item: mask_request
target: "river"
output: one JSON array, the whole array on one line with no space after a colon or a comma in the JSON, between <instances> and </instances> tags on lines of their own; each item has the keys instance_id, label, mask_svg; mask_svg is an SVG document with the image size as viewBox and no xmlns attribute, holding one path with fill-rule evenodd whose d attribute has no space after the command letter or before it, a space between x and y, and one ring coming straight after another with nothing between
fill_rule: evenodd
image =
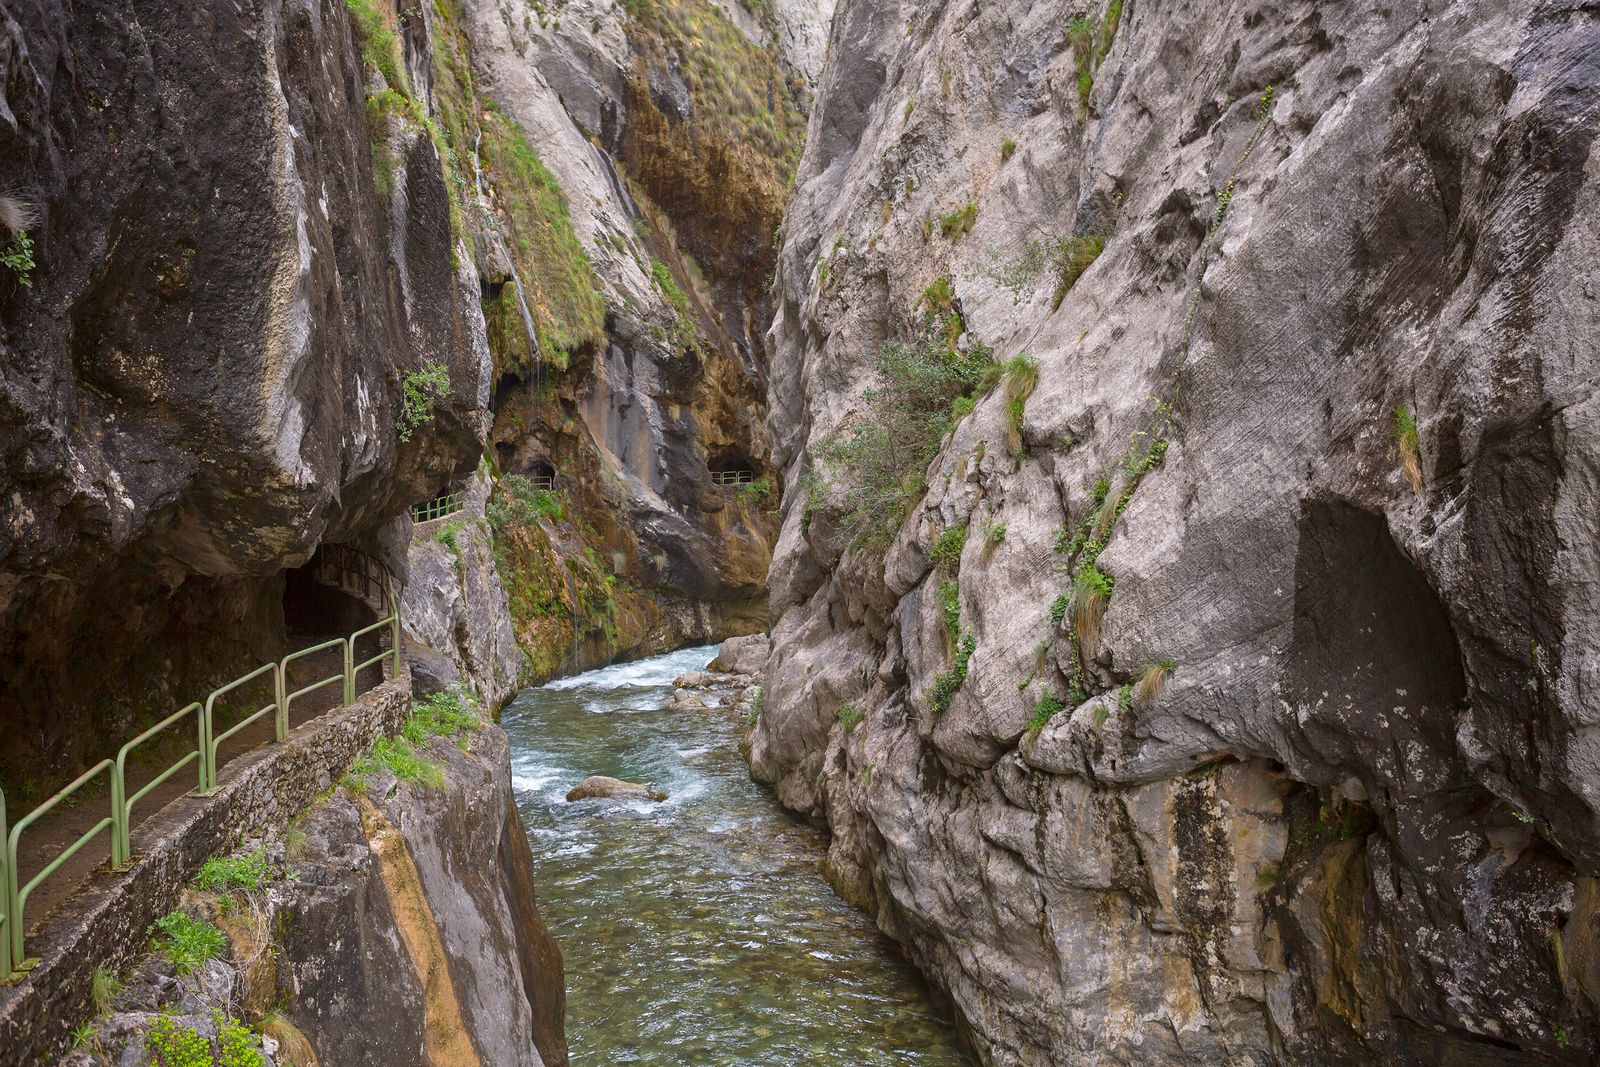
<instances>
[{"instance_id":1,"label":"river","mask_svg":"<svg viewBox=\"0 0 1600 1067\"><path fill-rule=\"evenodd\" d=\"M665 709L676 675L704 667L717 650L708 646L578 675L522 692L504 712L519 807L534 845L542 914L565 953L568 1037L573 1065L651 1064L675 1067L838 1065L971 1065L918 975L867 917L840 901L820 878L824 836L785 813L770 794L752 782L736 744L742 723L729 709ZM591 773L645 782L670 795L665 803L602 801L565 802L566 791Z\"/></svg>"}]
</instances>

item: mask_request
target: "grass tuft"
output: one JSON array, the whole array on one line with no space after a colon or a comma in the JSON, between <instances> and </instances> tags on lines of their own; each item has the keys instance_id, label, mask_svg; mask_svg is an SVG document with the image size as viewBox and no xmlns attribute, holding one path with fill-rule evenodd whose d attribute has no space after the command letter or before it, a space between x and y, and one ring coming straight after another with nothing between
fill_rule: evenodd
<instances>
[{"instance_id":1,"label":"grass tuft","mask_svg":"<svg viewBox=\"0 0 1600 1067\"><path fill-rule=\"evenodd\" d=\"M1113 584L1112 579L1091 563L1082 567L1076 572L1071 597L1071 608L1074 632L1081 645L1088 651L1097 648L1101 632L1101 624L1112 592Z\"/></svg>"},{"instance_id":2,"label":"grass tuft","mask_svg":"<svg viewBox=\"0 0 1600 1067\"><path fill-rule=\"evenodd\" d=\"M1133 696L1139 707L1147 706L1159 698L1168 679L1176 667L1175 661L1167 658L1146 665L1134 686Z\"/></svg>"},{"instance_id":3,"label":"grass tuft","mask_svg":"<svg viewBox=\"0 0 1600 1067\"><path fill-rule=\"evenodd\" d=\"M206 860L193 881L196 888L206 891L230 894L242 890L256 890L269 876L269 866L265 849L258 849L243 855L228 857L212 857Z\"/></svg>"},{"instance_id":4,"label":"grass tuft","mask_svg":"<svg viewBox=\"0 0 1600 1067\"><path fill-rule=\"evenodd\" d=\"M1404 407L1397 407L1394 412L1394 421L1393 432L1396 446L1401 456L1403 472L1415 492L1421 493L1423 485L1418 436L1418 427L1414 414Z\"/></svg>"},{"instance_id":5,"label":"grass tuft","mask_svg":"<svg viewBox=\"0 0 1600 1067\"><path fill-rule=\"evenodd\" d=\"M209 922L195 917L182 910L175 910L156 920L150 929L154 951L166 956L181 976L199 970L208 961L221 955L226 943L225 935Z\"/></svg>"},{"instance_id":6,"label":"grass tuft","mask_svg":"<svg viewBox=\"0 0 1600 1067\"><path fill-rule=\"evenodd\" d=\"M1036 733L1056 714L1064 708L1063 701L1052 693L1047 692L1040 697L1035 706L1034 711L1025 728L1025 735L1031 735Z\"/></svg>"},{"instance_id":7,"label":"grass tuft","mask_svg":"<svg viewBox=\"0 0 1600 1067\"><path fill-rule=\"evenodd\" d=\"M939 229L942 236L953 242L971 231L975 223L978 211L976 203L970 201L955 211L939 217Z\"/></svg>"},{"instance_id":8,"label":"grass tuft","mask_svg":"<svg viewBox=\"0 0 1600 1067\"><path fill-rule=\"evenodd\" d=\"M837 717L840 722L844 726L846 733L852 732L856 725L860 723L865 717L865 710L858 704L852 702L841 705L837 710Z\"/></svg>"},{"instance_id":9,"label":"grass tuft","mask_svg":"<svg viewBox=\"0 0 1600 1067\"><path fill-rule=\"evenodd\" d=\"M1007 137L1002 141L1001 148L1001 162L1005 164L1014 154L1018 143L1012 137Z\"/></svg>"},{"instance_id":10,"label":"grass tuft","mask_svg":"<svg viewBox=\"0 0 1600 1067\"><path fill-rule=\"evenodd\" d=\"M91 1002L97 1015L104 1015L112 1010L115 999L123 987L123 979L114 972L104 967L97 967L93 972L91 980Z\"/></svg>"}]
</instances>

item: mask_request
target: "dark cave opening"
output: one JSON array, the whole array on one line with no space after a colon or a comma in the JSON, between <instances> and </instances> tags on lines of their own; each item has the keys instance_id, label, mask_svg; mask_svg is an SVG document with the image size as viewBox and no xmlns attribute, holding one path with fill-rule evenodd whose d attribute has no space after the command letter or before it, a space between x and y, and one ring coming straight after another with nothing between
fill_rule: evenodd
<instances>
[{"instance_id":1,"label":"dark cave opening","mask_svg":"<svg viewBox=\"0 0 1600 1067\"><path fill-rule=\"evenodd\" d=\"M286 633L291 652L317 640L347 635L376 621L375 610L356 595L335 584L328 552L321 547L303 566L284 571L283 613Z\"/></svg>"}]
</instances>

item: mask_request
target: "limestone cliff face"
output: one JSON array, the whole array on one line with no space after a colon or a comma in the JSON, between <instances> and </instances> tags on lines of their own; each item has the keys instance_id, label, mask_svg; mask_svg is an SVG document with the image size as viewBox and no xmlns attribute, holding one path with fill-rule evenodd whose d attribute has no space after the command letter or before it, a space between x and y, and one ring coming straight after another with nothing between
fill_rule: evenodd
<instances>
[{"instance_id":1,"label":"limestone cliff face","mask_svg":"<svg viewBox=\"0 0 1600 1067\"><path fill-rule=\"evenodd\" d=\"M493 454L502 475L553 476L565 509L507 537L501 561L531 679L762 628L776 502L763 433L766 354L760 336L771 313L765 289L773 268L774 237L802 139L809 82L816 77L829 7L819 2L772 4L761 17L730 3L624 4L603 0L530 7L519 0L463 0L456 13L480 99L489 102L479 156L512 253L489 309L497 372ZM514 164L517 143L539 159L542 185L561 196L571 237L556 247L519 219L513 196L528 179ZM740 470L762 481L763 491L712 485L709 473Z\"/></svg>"},{"instance_id":2,"label":"limestone cliff face","mask_svg":"<svg viewBox=\"0 0 1600 1067\"><path fill-rule=\"evenodd\" d=\"M21 2L0 9L0 184L32 250L25 268L10 225L0 235L7 257L0 273L0 663L6 717L0 775L11 789L93 756L142 714L168 712L283 651L299 621L284 618L284 572L305 562L321 542L367 542L408 504L475 466L483 446L492 373L473 252L441 141L428 135L421 89L399 71L429 66L429 38L411 28L374 43L341 0L139 6ZM450 384L407 419L405 381L427 371ZM386 86L373 58L388 66L398 89Z\"/></svg>"},{"instance_id":3,"label":"limestone cliff face","mask_svg":"<svg viewBox=\"0 0 1600 1067\"><path fill-rule=\"evenodd\" d=\"M1591 692L1597 617L1596 374L1600 18L1583 3L993 3L911 7L845 0L836 17L780 257L768 426L787 489L772 576L773 654L751 762L788 805L832 827L829 873L948 990L988 1063L1590 1063L1600 1038L1595 876L1600 870ZM912 334L920 304L1003 358L1034 356L1039 378L1017 370L955 425L887 549L855 546L839 528L850 477L818 461L819 445L863 415L879 343ZM835 714L849 701L867 712L852 732Z\"/></svg>"}]
</instances>

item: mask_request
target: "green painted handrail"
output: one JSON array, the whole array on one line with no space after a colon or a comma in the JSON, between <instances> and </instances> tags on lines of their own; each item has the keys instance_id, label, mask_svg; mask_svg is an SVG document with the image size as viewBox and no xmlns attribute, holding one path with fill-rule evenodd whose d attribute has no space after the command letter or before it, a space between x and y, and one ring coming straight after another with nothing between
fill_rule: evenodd
<instances>
[{"instance_id":1,"label":"green painted handrail","mask_svg":"<svg viewBox=\"0 0 1600 1067\"><path fill-rule=\"evenodd\" d=\"M454 492L414 506L410 509L413 521L419 523L426 522L460 512L464 506L465 492Z\"/></svg>"},{"instance_id":2,"label":"green painted handrail","mask_svg":"<svg viewBox=\"0 0 1600 1067\"><path fill-rule=\"evenodd\" d=\"M103 830L112 827L114 820L109 816L99 821L19 889L18 883L17 860L21 835L26 828L100 773L113 768L113 760L105 759L93 766L43 804L18 821L11 829L7 842L6 893L9 914L8 922L12 956L19 971L31 969L31 962L24 957L24 919L26 899L36 887Z\"/></svg>"},{"instance_id":3,"label":"green painted handrail","mask_svg":"<svg viewBox=\"0 0 1600 1067\"><path fill-rule=\"evenodd\" d=\"M113 784L114 817L117 821L116 834L113 841L112 868L123 868L132 861L130 834L132 808L136 803L194 760L201 760L197 790L205 789L205 766L202 757L205 732L203 705L196 701L148 729L123 746L117 755ZM126 763L128 755L134 748L191 713L196 713L197 739L195 748L130 797L126 796Z\"/></svg>"},{"instance_id":4,"label":"green painted handrail","mask_svg":"<svg viewBox=\"0 0 1600 1067\"><path fill-rule=\"evenodd\" d=\"M131 829L133 806L192 762L198 763L197 792L205 796L217 787L218 755L222 743L269 713L275 713L275 740L282 742L289 732L289 707L293 699L335 682L344 681L344 706L354 703L357 673L391 655L396 676L402 668L400 611L391 576L382 564L366 552L344 545L324 545L322 563L335 572L340 589L356 588L363 599L377 599L387 616L345 638L337 638L290 654L213 690L203 702L194 702L146 730L121 747L115 759L102 760L7 829L6 799L0 790L0 984L38 963L25 957L24 910L28 895L103 831L110 829L110 868L125 871L132 862ZM19 844L24 830L94 778L108 769L112 810L23 885L19 885ZM135 748L194 712L196 716L196 746L132 795L127 795L127 758ZM215 733L214 713L218 698L270 672L274 675L273 701L220 734ZM289 665L300 658L338 646L343 648L343 671L290 693L286 692ZM358 664L354 660L356 642L365 635L389 628L392 648Z\"/></svg>"}]
</instances>

